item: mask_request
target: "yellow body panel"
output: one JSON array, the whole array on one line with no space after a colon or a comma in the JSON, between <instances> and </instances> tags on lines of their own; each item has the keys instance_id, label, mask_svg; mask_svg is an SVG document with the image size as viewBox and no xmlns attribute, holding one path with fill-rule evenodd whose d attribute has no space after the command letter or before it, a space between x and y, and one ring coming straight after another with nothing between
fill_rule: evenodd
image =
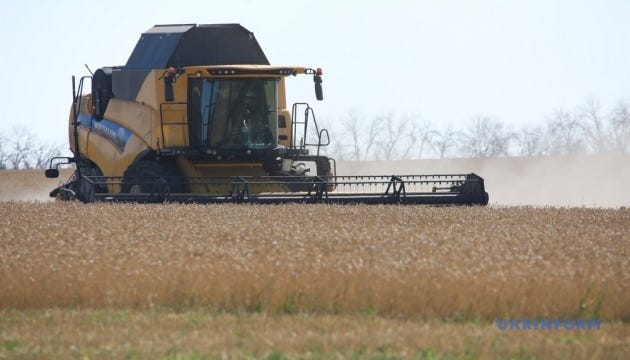
<instances>
[{"instance_id":1,"label":"yellow body panel","mask_svg":"<svg viewBox=\"0 0 630 360\"><path fill-rule=\"evenodd\" d=\"M152 71L145 79L139 92L136 98L136 102L154 109L158 109L161 98L158 98L158 85L161 85L157 75L156 71Z\"/></svg>"},{"instance_id":2,"label":"yellow body panel","mask_svg":"<svg viewBox=\"0 0 630 360\"><path fill-rule=\"evenodd\" d=\"M136 102L116 99L110 99L104 118L113 121L131 131L137 137L150 146L154 140L155 134L157 134L156 119L159 115L154 109Z\"/></svg>"},{"instance_id":3,"label":"yellow body panel","mask_svg":"<svg viewBox=\"0 0 630 360\"><path fill-rule=\"evenodd\" d=\"M115 142L84 124L78 128L80 152L99 167L105 176L123 176L124 172L140 153L150 147L150 143L153 138L156 111L139 103L116 99L110 99L104 118L126 128L132 132L124 148L120 148ZM91 102L91 95L85 95L82 100L81 112L85 115ZM70 125L70 142L74 151L74 136ZM94 122L100 121L92 118ZM70 122L73 120L71 115Z\"/></svg>"},{"instance_id":4,"label":"yellow body panel","mask_svg":"<svg viewBox=\"0 0 630 360\"><path fill-rule=\"evenodd\" d=\"M291 69L294 74L305 73L304 67L275 67L263 65L237 65L233 66L199 66L180 69L181 73L173 85L174 101L165 102L163 75L168 70L162 69L149 71L140 88L134 101L110 98L103 118L132 132L123 148L110 138L84 124L78 128L80 152L97 165L105 176L123 176L128 167L142 154L148 150L156 151L164 148L177 147L187 147L189 143L188 114L187 103L188 77L214 77L209 71L215 69L249 71ZM198 177L266 175L261 163L195 163L181 156L177 159L177 164L184 177ZM284 77L289 74L260 73L230 76L229 72L216 77L226 78L253 77L278 78L278 115L284 117L284 126L278 125L278 144L288 147L292 144L291 114L286 105L285 82ZM92 95L82 95L80 103L80 111L85 119L87 115L92 113ZM71 110L70 121L70 144L74 152L73 119ZM204 192L203 187L191 185L190 192ZM99 120L92 118L93 122Z\"/></svg>"},{"instance_id":5,"label":"yellow body panel","mask_svg":"<svg viewBox=\"0 0 630 360\"><path fill-rule=\"evenodd\" d=\"M238 175L241 176L251 176L266 175L261 163L254 162L250 163L195 163L179 155L177 162L178 167L184 176L188 178L203 177L226 177ZM188 184L188 191L192 193L208 193L212 190L206 185L198 184L193 183ZM230 192L232 190L230 185L224 184L215 184L210 188L215 192L223 194ZM255 192L262 192L254 187L249 190Z\"/></svg>"}]
</instances>

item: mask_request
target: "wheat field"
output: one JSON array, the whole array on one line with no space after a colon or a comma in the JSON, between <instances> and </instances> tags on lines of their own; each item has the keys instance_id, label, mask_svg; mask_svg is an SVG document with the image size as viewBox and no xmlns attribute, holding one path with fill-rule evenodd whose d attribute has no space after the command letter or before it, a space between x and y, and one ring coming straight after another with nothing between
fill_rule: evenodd
<instances>
[{"instance_id":1,"label":"wheat field","mask_svg":"<svg viewBox=\"0 0 630 360\"><path fill-rule=\"evenodd\" d=\"M606 320L630 320L630 274L628 270L630 210L441 207L290 205L273 206L237 205L161 205L50 203L0 203L2 250L0 272L0 307L15 309L58 307L154 307L202 306L219 311L303 312L336 314L371 311L390 316L456 319L491 319L504 316L534 317L594 315Z\"/></svg>"},{"instance_id":2,"label":"wheat field","mask_svg":"<svg viewBox=\"0 0 630 360\"><path fill-rule=\"evenodd\" d=\"M573 208L280 205L268 206L246 205L108 204L0 202L0 312L0 354L30 354L36 348L51 356L82 355L101 357L135 354L140 357L222 355L226 350L229 357L354 357L394 356L409 357L453 356L492 357L505 353L518 357L572 354L576 357L624 357L630 353L627 339L630 333L629 210ZM505 333L492 326L496 318L596 318L604 321L603 330L589 333ZM147 334L154 332L167 336L168 329L190 330L187 340L158 342ZM144 342L127 344L115 334L125 327ZM228 333L216 339L215 322L228 324ZM292 331L295 340L288 342L285 331ZM344 334L348 327L354 329L351 336ZM50 337L63 327L63 335ZM34 323L47 324L40 331ZM86 339L86 331L98 339Z\"/></svg>"},{"instance_id":3,"label":"wheat field","mask_svg":"<svg viewBox=\"0 0 630 360\"><path fill-rule=\"evenodd\" d=\"M93 204L21 201L20 189L52 186L30 178L40 172L0 172L0 306L0 358L375 358L630 358L630 315L630 209L538 207L475 207L276 205ZM495 324L496 318L602 319L600 331L500 331Z\"/></svg>"}]
</instances>

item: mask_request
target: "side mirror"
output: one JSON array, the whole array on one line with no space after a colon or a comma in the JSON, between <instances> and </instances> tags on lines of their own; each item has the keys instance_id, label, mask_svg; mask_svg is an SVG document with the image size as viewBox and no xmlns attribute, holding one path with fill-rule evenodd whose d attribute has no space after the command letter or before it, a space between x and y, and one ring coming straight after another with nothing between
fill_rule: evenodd
<instances>
[{"instance_id":1,"label":"side mirror","mask_svg":"<svg viewBox=\"0 0 630 360\"><path fill-rule=\"evenodd\" d=\"M316 99L320 101L323 100L323 93L322 84L322 80L320 75L316 74L314 77L315 89Z\"/></svg>"},{"instance_id":2,"label":"side mirror","mask_svg":"<svg viewBox=\"0 0 630 360\"><path fill-rule=\"evenodd\" d=\"M45 174L46 178L58 178L59 176L59 170L55 168L50 168L52 169L47 169L45 170Z\"/></svg>"}]
</instances>

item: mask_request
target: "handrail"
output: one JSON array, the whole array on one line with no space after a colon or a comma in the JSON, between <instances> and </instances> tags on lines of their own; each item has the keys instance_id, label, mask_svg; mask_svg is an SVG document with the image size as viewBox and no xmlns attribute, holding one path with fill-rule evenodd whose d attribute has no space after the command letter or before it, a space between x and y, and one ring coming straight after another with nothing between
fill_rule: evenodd
<instances>
[{"instance_id":1,"label":"handrail","mask_svg":"<svg viewBox=\"0 0 630 360\"><path fill-rule=\"evenodd\" d=\"M317 155L319 155L321 148L330 145L330 138L328 130L323 128L320 131L313 108L307 103L298 102L293 104L291 113L292 119L292 127L293 133L291 148L305 149L308 146L315 146L317 149ZM309 116L311 116L313 124L314 124L317 143L308 143L308 130ZM304 127L302 137L301 144L296 144L298 132L297 125L303 125ZM298 107L305 106L304 113L304 121L298 121L297 119ZM326 137L326 142L322 142L322 138L325 133Z\"/></svg>"}]
</instances>

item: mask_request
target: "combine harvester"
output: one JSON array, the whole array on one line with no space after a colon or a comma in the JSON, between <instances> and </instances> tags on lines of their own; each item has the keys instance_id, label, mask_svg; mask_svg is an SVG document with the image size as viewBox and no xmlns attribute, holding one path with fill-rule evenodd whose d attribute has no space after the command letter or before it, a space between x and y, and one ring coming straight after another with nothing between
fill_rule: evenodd
<instances>
[{"instance_id":1,"label":"combine harvester","mask_svg":"<svg viewBox=\"0 0 630 360\"><path fill-rule=\"evenodd\" d=\"M305 103L294 103L289 111L286 102L284 78L301 74L313 75L316 99L323 100L321 69L285 66L271 66L253 34L238 24L215 25L158 25L142 34L126 65L100 68L90 76L82 77L77 84L73 76L73 101L69 122L70 147L74 157L53 157L45 175L50 178L59 177L59 165L73 163L76 169L71 179L51 192L51 196L61 200L142 202L247 203L286 203L293 202L354 203L451 204L486 205L488 201L483 179L475 174L382 176L338 176L334 159L321 154L322 147L329 145L328 131L318 127L312 107ZM91 93L83 94L84 81L91 79Z\"/></svg>"}]
</instances>

